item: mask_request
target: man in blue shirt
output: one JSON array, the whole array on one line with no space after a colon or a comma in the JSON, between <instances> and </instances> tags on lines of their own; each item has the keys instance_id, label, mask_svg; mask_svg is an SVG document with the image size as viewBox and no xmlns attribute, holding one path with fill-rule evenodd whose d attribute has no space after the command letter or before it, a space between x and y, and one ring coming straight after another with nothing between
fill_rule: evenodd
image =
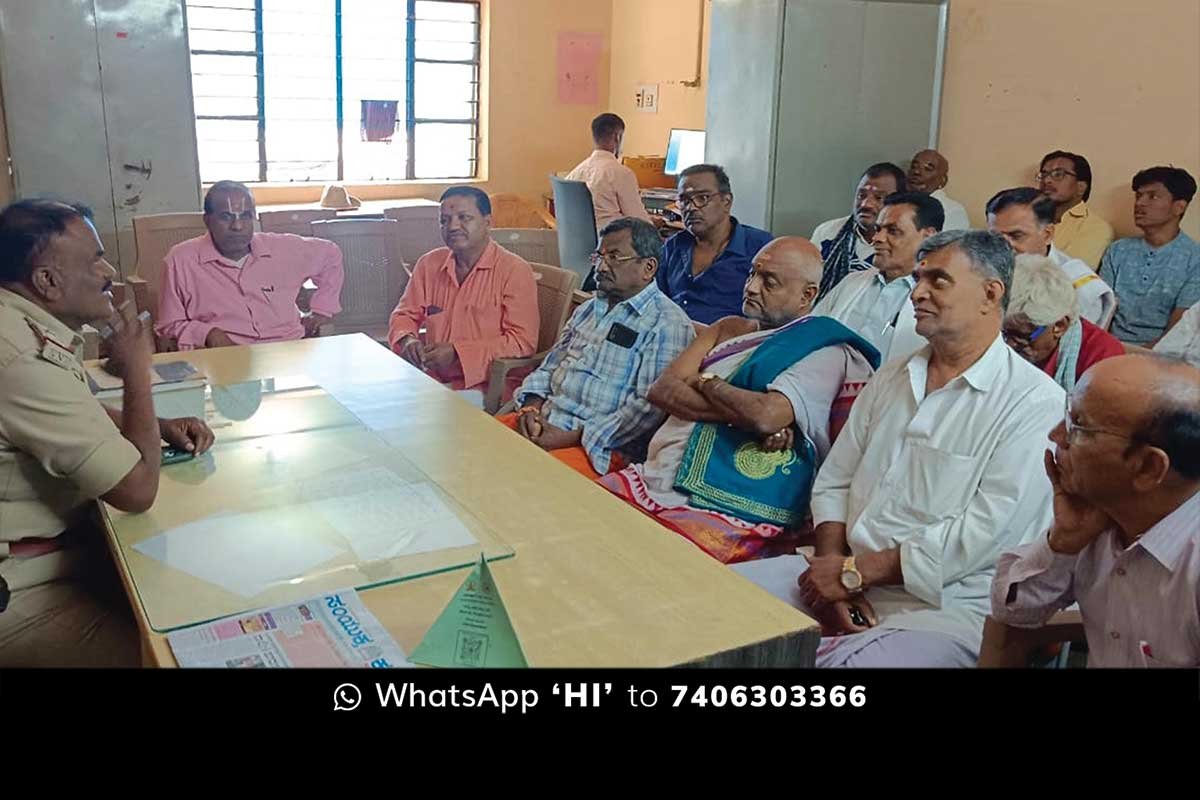
<instances>
[{"instance_id":1,"label":"man in blue shirt","mask_svg":"<svg viewBox=\"0 0 1200 800\"><path fill-rule=\"evenodd\" d=\"M1124 343L1151 347L1178 322L1189 307L1200 301L1200 245L1180 230L1181 221L1197 188L1196 180L1182 168L1158 166L1140 171L1133 178L1135 224L1142 230L1144 236L1120 239L1109 246L1101 262L1099 275L1116 293L1118 304L1110 332Z\"/></svg>"},{"instance_id":2,"label":"man in blue shirt","mask_svg":"<svg viewBox=\"0 0 1200 800\"><path fill-rule=\"evenodd\" d=\"M592 479L644 457L647 442L665 418L665 413L648 402L650 387L694 338L694 328L684 312L658 289L655 278L661 253L661 240L652 223L628 217L612 221L600 232L600 242L592 260L597 280L597 295L578 308L539 368L530 375L513 396L520 410L498 419L572 468Z\"/></svg>"},{"instance_id":3,"label":"man in blue shirt","mask_svg":"<svg viewBox=\"0 0 1200 800\"><path fill-rule=\"evenodd\" d=\"M741 223L730 215L733 197L728 176L721 166L700 164L685 169L680 175L676 199L686 229L667 240L663 250L663 263L657 278L659 288L682 308L695 323L711 324L725 316L742 316L743 289L751 270L751 260L762 247L774 238L771 233Z\"/></svg>"}]
</instances>

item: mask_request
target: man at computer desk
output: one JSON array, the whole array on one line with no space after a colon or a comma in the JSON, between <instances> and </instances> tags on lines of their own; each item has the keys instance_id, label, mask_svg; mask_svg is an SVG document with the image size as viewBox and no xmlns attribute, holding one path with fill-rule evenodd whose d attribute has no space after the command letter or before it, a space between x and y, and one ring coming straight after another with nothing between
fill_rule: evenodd
<instances>
[{"instance_id":1,"label":"man at computer desk","mask_svg":"<svg viewBox=\"0 0 1200 800\"><path fill-rule=\"evenodd\" d=\"M588 158L574 168L567 176L567 180L586 182L592 197L597 229L601 230L614 220L626 217L650 220L639 194L637 178L632 170L620 162L620 158L625 127L624 121L617 114L607 113L598 116L590 123L595 149Z\"/></svg>"},{"instance_id":2,"label":"man at computer desk","mask_svg":"<svg viewBox=\"0 0 1200 800\"><path fill-rule=\"evenodd\" d=\"M677 189L677 206L683 218L684 230L671 237L664 245L662 266L657 277L659 288L678 304L693 321L708 325L726 316L740 316L742 311L742 292L751 269L751 258L774 237L771 233L741 223L731 215L733 196L728 176L721 166L697 163L681 172Z\"/></svg>"}]
</instances>

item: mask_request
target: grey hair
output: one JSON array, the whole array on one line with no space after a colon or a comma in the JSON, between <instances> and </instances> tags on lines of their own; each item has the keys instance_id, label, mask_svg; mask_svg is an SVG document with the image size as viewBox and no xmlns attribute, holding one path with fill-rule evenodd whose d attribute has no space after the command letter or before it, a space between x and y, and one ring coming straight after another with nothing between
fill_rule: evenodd
<instances>
[{"instance_id":1,"label":"grey hair","mask_svg":"<svg viewBox=\"0 0 1200 800\"><path fill-rule=\"evenodd\" d=\"M600 237L626 230L630 230L633 249L638 257L644 259L653 258L661 263L662 247L662 240L654 225L644 220L630 217L623 217L609 222L599 233Z\"/></svg>"},{"instance_id":2,"label":"grey hair","mask_svg":"<svg viewBox=\"0 0 1200 800\"><path fill-rule=\"evenodd\" d=\"M965 254L976 272L986 279L1000 281L1005 289L1000 305L1003 311L1007 310L1011 292L1014 267L1014 254L1008 243L1001 235L983 230L952 230L939 233L925 240L919 248L916 258L918 262L932 254L948 247L955 247Z\"/></svg>"},{"instance_id":3,"label":"grey hair","mask_svg":"<svg viewBox=\"0 0 1200 800\"><path fill-rule=\"evenodd\" d=\"M1005 317L1023 315L1036 326L1051 325L1065 316L1073 323L1079 316L1079 305L1076 291L1071 281L1059 266L1048 257L1024 254L1016 256L1012 282L1011 297Z\"/></svg>"}]
</instances>

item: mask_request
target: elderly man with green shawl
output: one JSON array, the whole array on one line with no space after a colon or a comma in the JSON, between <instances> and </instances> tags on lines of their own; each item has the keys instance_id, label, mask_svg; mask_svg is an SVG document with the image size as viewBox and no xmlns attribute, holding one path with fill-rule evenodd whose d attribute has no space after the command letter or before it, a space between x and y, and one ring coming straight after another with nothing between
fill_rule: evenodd
<instances>
[{"instance_id":1,"label":"elderly man with green shawl","mask_svg":"<svg viewBox=\"0 0 1200 800\"><path fill-rule=\"evenodd\" d=\"M704 330L672 364L649 392L649 400L671 414L649 444L647 460L601 478L600 484L726 564L792 552L810 526L808 504L813 478L857 395L879 364L879 353L873 346L833 318L809 316L822 279L821 254L810 241L797 237L781 237L764 246L754 258L744 292L743 317L726 317Z\"/></svg>"}]
</instances>

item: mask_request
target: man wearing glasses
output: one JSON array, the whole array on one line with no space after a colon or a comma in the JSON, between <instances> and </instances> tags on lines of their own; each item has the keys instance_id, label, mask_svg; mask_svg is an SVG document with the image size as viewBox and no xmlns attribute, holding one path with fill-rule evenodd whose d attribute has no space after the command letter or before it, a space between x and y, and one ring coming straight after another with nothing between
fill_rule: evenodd
<instances>
[{"instance_id":1,"label":"man wearing glasses","mask_svg":"<svg viewBox=\"0 0 1200 800\"><path fill-rule=\"evenodd\" d=\"M998 622L1017 627L1036 629L1058 612L1078 601L1088 643L1089 667L1195 667L1200 665L1200 619L1196 612L1200 589L1200 371L1180 361L1157 356L1133 355L1107 359L1086 372L1068 399L1064 418L1049 435L1055 447L1044 454L1044 468L1053 486L1053 522L1046 532L1014 552L1001 555L992 589L992 615Z\"/></svg>"},{"instance_id":2,"label":"man wearing glasses","mask_svg":"<svg viewBox=\"0 0 1200 800\"><path fill-rule=\"evenodd\" d=\"M1037 176L1039 187L1055 204L1054 223L1054 246L1075 258L1081 259L1093 269L1097 269L1104 252L1114 238L1114 231L1111 225L1089 208L1087 201L1091 195L1092 174L1089 162L1081 155L1063 151L1055 151L1043 157Z\"/></svg>"},{"instance_id":3,"label":"man wearing glasses","mask_svg":"<svg viewBox=\"0 0 1200 800\"><path fill-rule=\"evenodd\" d=\"M597 295L577 309L540 367L527 378L513 396L520 410L498 419L572 468L591 479L644 457L647 442L666 415L647 401L648 391L670 363L688 346L695 334L691 321L681 309L660 291L655 282L663 245L654 226L645 220L625 217L614 220L602 229L598 250L591 256L597 283Z\"/></svg>"},{"instance_id":4,"label":"man wearing glasses","mask_svg":"<svg viewBox=\"0 0 1200 800\"><path fill-rule=\"evenodd\" d=\"M1080 299L1070 280L1049 257L1030 255L1017 255L1010 298L1002 329L1005 341L1019 354L1053 378L1067 392L1072 391L1078 379L1094 364L1104 359L1124 355L1126 349L1114 336L1080 316Z\"/></svg>"},{"instance_id":5,"label":"man wearing glasses","mask_svg":"<svg viewBox=\"0 0 1200 800\"><path fill-rule=\"evenodd\" d=\"M664 244L662 265L657 280L659 288L680 306L693 321L707 325L727 316L740 316L742 312L742 290L751 270L751 258L774 237L771 233L741 223L731 215L733 196L728 176L722 166L698 164L681 171L678 187L677 202L685 228Z\"/></svg>"}]
</instances>

